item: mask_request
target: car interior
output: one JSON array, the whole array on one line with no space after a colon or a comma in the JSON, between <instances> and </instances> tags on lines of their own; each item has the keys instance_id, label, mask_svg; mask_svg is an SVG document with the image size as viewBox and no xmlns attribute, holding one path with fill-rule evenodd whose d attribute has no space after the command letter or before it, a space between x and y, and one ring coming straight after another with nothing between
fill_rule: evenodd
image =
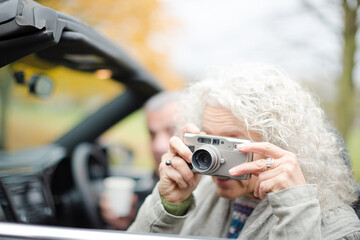
<instances>
[{"instance_id":1,"label":"car interior","mask_svg":"<svg viewBox=\"0 0 360 240\"><path fill-rule=\"evenodd\" d=\"M106 148L97 142L100 135L141 107L148 98L162 90L154 78L122 49L92 28L82 23L78 20L32 1L10 0L0 2L0 64L1 92L0 175L0 222L22 223L52 226L61 226L85 228L105 228L99 213L98 204L102 180L109 175L109 161ZM95 74L101 71L109 74L109 81L122 85L114 94L95 109L46 144L20 148L10 151L6 149L7 141L6 131L9 127L9 104L16 97L11 88L22 88L19 94L28 95L45 102L58 86L47 74L27 74L24 66L39 69L55 68L57 66L89 74ZM20 117L16 120L28 121ZM139 193L148 189L140 189ZM46 129L46 123L42 126Z\"/></svg>"}]
</instances>

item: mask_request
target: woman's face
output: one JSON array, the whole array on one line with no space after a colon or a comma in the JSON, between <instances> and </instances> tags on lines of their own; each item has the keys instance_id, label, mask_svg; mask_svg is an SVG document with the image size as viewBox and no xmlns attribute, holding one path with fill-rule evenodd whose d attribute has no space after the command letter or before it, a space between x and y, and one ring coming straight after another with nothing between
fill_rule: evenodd
<instances>
[{"instance_id":1,"label":"woman's face","mask_svg":"<svg viewBox=\"0 0 360 240\"><path fill-rule=\"evenodd\" d=\"M230 111L225 108L221 107L216 107L208 105L205 108L203 115L203 124L202 129L206 134L230 137L247 139L251 139L245 128L238 119L235 118ZM246 195L249 197L253 197L254 188L257 178L253 174L250 180L235 180L226 178L216 177L214 176L212 177L217 187L217 191L220 196L229 199L233 199L240 196ZM255 134L251 133L251 138L255 141L260 140L260 136ZM258 154L254 154L253 160L264 158L264 156Z\"/></svg>"}]
</instances>

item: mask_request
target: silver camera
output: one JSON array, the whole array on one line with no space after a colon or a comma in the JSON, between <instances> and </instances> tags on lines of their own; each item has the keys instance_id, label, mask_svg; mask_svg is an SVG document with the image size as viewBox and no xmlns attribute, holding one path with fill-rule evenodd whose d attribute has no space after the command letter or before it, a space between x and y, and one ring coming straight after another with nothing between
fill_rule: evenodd
<instances>
[{"instance_id":1,"label":"silver camera","mask_svg":"<svg viewBox=\"0 0 360 240\"><path fill-rule=\"evenodd\" d=\"M234 177L229 175L229 169L242 163L253 161L253 153L243 153L236 149L237 145L244 143L251 142L250 140L227 137L200 134L184 133L184 142L193 153L192 158L192 169L193 171L201 174L222 177L226 177L241 180L250 179L251 174L246 174Z\"/></svg>"}]
</instances>

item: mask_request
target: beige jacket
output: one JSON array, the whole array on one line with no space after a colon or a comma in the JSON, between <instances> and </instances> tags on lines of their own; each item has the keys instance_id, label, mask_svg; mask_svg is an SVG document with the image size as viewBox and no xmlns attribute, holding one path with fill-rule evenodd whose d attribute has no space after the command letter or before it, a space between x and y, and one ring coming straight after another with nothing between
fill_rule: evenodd
<instances>
[{"instance_id":1,"label":"beige jacket","mask_svg":"<svg viewBox=\"0 0 360 240\"><path fill-rule=\"evenodd\" d=\"M350 206L332 211L328 214L326 218L321 218L319 202L316 198L317 189L317 185L306 185L293 187L276 193L269 193L266 199L261 200L249 217L245 225L240 234L238 239L356 239L360 239L360 222L354 211ZM133 232L145 232L169 234L177 234L191 236L202 236L226 238L230 226L232 211L233 201L222 198L217 195L216 188L210 177L204 175L202 180L194 193L194 200L185 216L175 216L166 212L161 203L157 187L156 186L153 192L145 201L139 212L135 221L131 226L128 231Z\"/></svg>"}]
</instances>

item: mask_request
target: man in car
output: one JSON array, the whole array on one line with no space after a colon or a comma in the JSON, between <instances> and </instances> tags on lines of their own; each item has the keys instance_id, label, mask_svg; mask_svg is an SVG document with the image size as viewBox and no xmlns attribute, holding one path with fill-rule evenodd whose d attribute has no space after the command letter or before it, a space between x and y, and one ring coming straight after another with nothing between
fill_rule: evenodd
<instances>
[{"instance_id":1,"label":"man in car","mask_svg":"<svg viewBox=\"0 0 360 240\"><path fill-rule=\"evenodd\" d=\"M151 150L155 163L155 167L153 175L153 183L155 184L159 179L159 174L158 170L162 155L166 153L169 149L168 140L174 135L174 131L176 127L177 108L179 96L179 92L164 91L154 96L145 103L144 107L147 125L151 139ZM115 216L108 203L104 195L100 203L101 214L105 222L119 230L123 230L127 229L134 219L140 204L136 195L134 195L132 210L129 216L125 217L119 217Z\"/></svg>"}]
</instances>

